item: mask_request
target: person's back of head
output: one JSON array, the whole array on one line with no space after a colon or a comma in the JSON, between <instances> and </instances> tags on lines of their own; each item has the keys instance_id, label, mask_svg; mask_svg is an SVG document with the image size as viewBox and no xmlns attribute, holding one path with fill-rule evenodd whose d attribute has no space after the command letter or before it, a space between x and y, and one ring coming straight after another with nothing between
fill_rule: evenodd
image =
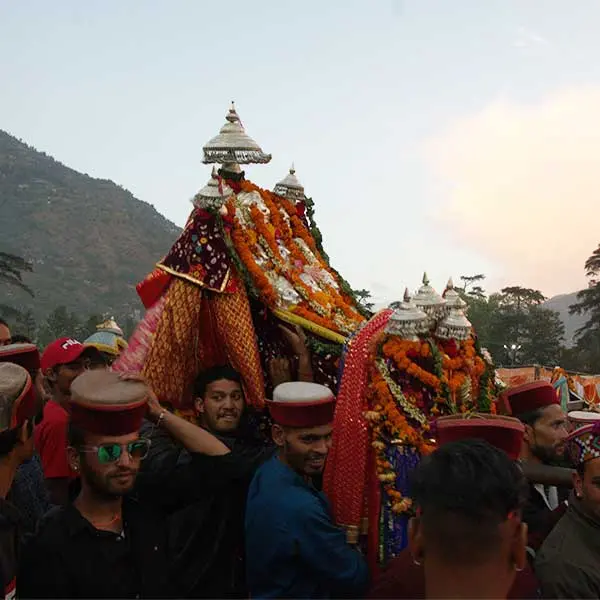
<instances>
[{"instance_id":1,"label":"person's back of head","mask_svg":"<svg viewBox=\"0 0 600 600\"><path fill-rule=\"evenodd\" d=\"M512 584L516 571L522 569L526 561L526 526L521 523L521 511L526 495L526 482L519 466L503 452L485 441L472 439L448 443L423 460L413 476L411 492L417 507L417 518L411 523L410 540L411 551L415 561L424 563L428 597L505 597Z\"/></svg>"},{"instance_id":2,"label":"person's back of head","mask_svg":"<svg viewBox=\"0 0 600 600\"><path fill-rule=\"evenodd\" d=\"M0 460L4 464L10 462L10 468L14 471L19 464L32 456L34 450L33 445L33 422L36 410L36 399L31 378L26 369L19 365L3 361L0 365Z\"/></svg>"}]
</instances>

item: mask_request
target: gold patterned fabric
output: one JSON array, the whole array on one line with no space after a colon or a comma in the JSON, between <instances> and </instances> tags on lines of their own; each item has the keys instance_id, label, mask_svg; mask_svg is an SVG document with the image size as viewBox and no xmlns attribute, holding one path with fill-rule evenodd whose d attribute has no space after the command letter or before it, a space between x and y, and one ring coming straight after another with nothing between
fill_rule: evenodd
<instances>
[{"instance_id":1,"label":"gold patterned fabric","mask_svg":"<svg viewBox=\"0 0 600 600\"><path fill-rule=\"evenodd\" d=\"M167 292L165 304L154 337L152 345L147 355L143 373L161 401L177 407L189 401L192 384L201 366L198 353L201 331L201 313L202 291L200 287L175 277Z\"/></svg>"},{"instance_id":2,"label":"gold patterned fabric","mask_svg":"<svg viewBox=\"0 0 600 600\"><path fill-rule=\"evenodd\" d=\"M218 337L225 349L230 365L241 374L245 384L245 391L248 404L257 407L264 407L264 381L259 352L248 299L243 285L237 285L237 291L233 293L211 294L208 298Z\"/></svg>"}]
</instances>

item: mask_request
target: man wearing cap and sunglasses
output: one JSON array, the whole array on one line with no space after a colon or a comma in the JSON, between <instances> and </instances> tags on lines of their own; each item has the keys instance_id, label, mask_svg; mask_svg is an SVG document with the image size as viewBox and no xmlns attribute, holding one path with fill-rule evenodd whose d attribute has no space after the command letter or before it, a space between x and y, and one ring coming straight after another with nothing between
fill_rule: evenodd
<instances>
[{"instance_id":1,"label":"man wearing cap and sunglasses","mask_svg":"<svg viewBox=\"0 0 600 600\"><path fill-rule=\"evenodd\" d=\"M77 478L77 474L72 470L67 459L67 437L68 415L67 404L71 395L71 383L89 367L90 359L99 353L96 348L88 347L73 339L64 337L52 342L45 350L41 358L41 370L50 390L51 397L44 407L44 415L42 423L35 428L35 443L42 462L46 482L53 504L65 504L69 499L70 486Z\"/></svg>"},{"instance_id":2,"label":"man wearing cap and sunglasses","mask_svg":"<svg viewBox=\"0 0 600 600\"><path fill-rule=\"evenodd\" d=\"M36 409L35 394L30 376L24 368L13 363L3 362L0 366L0 590L1 598L14 598L16 584L17 564L19 556L21 516L16 507L6 500L19 466L33 455L34 449L32 425Z\"/></svg>"},{"instance_id":3,"label":"man wearing cap and sunglasses","mask_svg":"<svg viewBox=\"0 0 600 600\"><path fill-rule=\"evenodd\" d=\"M71 469L80 474L81 490L73 503L51 511L42 522L38 533L24 549L19 575L19 596L26 598L122 598L173 597L174 593L169 581L169 564L167 558L167 529L165 517L156 513L148 504L138 503L128 495L133 489L141 462L148 452L150 441L140 437L139 430L151 402L154 413L161 410L156 399L145 383L136 378L103 370L85 371L74 381L71 388L68 456ZM198 429L175 416L162 414L164 422L175 420L185 436L185 427ZM217 452L228 452L226 447L211 436ZM208 447L199 442L199 451Z\"/></svg>"}]
</instances>

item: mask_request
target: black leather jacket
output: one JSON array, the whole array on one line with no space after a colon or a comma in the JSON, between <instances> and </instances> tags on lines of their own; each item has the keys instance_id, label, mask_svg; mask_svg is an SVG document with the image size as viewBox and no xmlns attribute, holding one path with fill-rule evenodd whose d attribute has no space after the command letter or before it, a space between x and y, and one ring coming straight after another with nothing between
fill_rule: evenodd
<instances>
[{"instance_id":1,"label":"black leather jacket","mask_svg":"<svg viewBox=\"0 0 600 600\"><path fill-rule=\"evenodd\" d=\"M274 450L257 440L233 438L220 438L232 450L229 455L212 457L190 453L179 445L166 433L146 423L142 431L151 437L152 443L148 457L144 460L137 484L138 496L159 506L169 514L169 548L172 573L170 579L176 584L179 597L194 598L246 598L244 555L244 517L247 489L257 467L272 455Z\"/></svg>"}]
</instances>

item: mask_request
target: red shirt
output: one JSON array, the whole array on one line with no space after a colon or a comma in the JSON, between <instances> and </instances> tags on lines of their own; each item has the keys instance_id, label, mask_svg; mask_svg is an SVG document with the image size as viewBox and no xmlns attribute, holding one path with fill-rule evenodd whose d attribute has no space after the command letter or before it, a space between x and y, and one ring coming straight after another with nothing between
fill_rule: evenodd
<instances>
[{"instance_id":1,"label":"red shirt","mask_svg":"<svg viewBox=\"0 0 600 600\"><path fill-rule=\"evenodd\" d=\"M49 399L44 408L43 422L36 426L34 434L35 444L41 460L45 479L60 478L74 479L78 475L70 468L67 456L67 432L69 420L69 414L61 405Z\"/></svg>"}]
</instances>

